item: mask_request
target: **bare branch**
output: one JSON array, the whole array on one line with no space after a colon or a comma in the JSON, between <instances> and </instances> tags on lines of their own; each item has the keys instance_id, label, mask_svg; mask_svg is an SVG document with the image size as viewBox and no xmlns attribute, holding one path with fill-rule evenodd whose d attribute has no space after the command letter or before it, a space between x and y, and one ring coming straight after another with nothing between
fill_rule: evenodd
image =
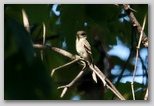
<instances>
[{"instance_id":1,"label":"bare branch","mask_svg":"<svg viewBox=\"0 0 154 106\"><path fill-rule=\"evenodd\" d=\"M138 54L139 56L138 52L140 51L138 51L140 47L141 42L142 40L142 44L146 47L148 47L148 39L146 35L143 30L144 30L146 19L146 15L144 19L143 25L141 28L141 25L139 23L131 10L130 5L126 4L123 4L123 7L126 12L128 15L131 21L133 26L136 27L139 34L140 35L139 38L138 44L136 48L136 56L134 70L133 76L132 80L131 85L132 92L133 100L135 100L134 85L134 81L136 74L136 70L138 62Z\"/></svg>"},{"instance_id":2,"label":"bare branch","mask_svg":"<svg viewBox=\"0 0 154 106\"><path fill-rule=\"evenodd\" d=\"M107 89L108 87L111 91L115 91L113 92L116 96L117 94L117 98L118 96L121 100L125 100L125 99L119 92L115 87L110 81L99 69L95 64L93 69L92 65L91 67L90 65L90 69L94 71L98 76L101 80L103 82L104 86L107 86ZM109 85L108 86L108 84L109 84Z\"/></svg>"},{"instance_id":3,"label":"bare branch","mask_svg":"<svg viewBox=\"0 0 154 106\"><path fill-rule=\"evenodd\" d=\"M139 53L138 53L140 48L141 40L141 39L143 35L143 31L145 26L146 16L145 17L143 23L142 29L141 30L139 39L138 44L136 50L137 48L136 53L136 58L135 63L133 76L131 84L132 90L133 100L135 100L134 86L134 81L136 73L136 70L138 62L138 57Z\"/></svg>"},{"instance_id":4,"label":"bare branch","mask_svg":"<svg viewBox=\"0 0 154 106\"><path fill-rule=\"evenodd\" d=\"M63 88L64 88L61 95L62 98L70 86L72 86L75 82L75 81L79 79L83 73L86 67L86 62L88 61L82 60L84 59L77 55L74 56L70 53L66 51L59 48L54 47L50 46L43 45L39 44L33 44L34 49L35 48L44 49L52 50L67 57L68 57L73 60L74 58L76 62L76 59L80 59L83 64L80 65L83 65L83 68L80 72L75 78L75 79L70 82L69 84L62 86L58 87L58 89ZM117 98L118 97L120 98L118 99L125 100L125 99L118 91L114 86L99 69L95 64L93 67L92 63L90 66L89 64L89 67L92 71L93 72L100 78L104 85L105 87L106 85L108 89L109 88L116 96L117 94ZM63 65L66 66L66 65L67 64ZM108 83L105 82L107 81Z\"/></svg>"},{"instance_id":5,"label":"bare branch","mask_svg":"<svg viewBox=\"0 0 154 106\"><path fill-rule=\"evenodd\" d=\"M60 96L62 98L68 89L68 87L66 86L62 86L57 88L58 89L65 87L64 88Z\"/></svg>"},{"instance_id":6,"label":"bare branch","mask_svg":"<svg viewBox=\"0 0 154 106\"><path fill-rule=\"evenodd\" d=\"M137 48L140 48L141 41L142 39L143 33L145 26L146 21L146 17L145 15L144 19L141 31L139 39Z\"/></svg>"},{"instance_id":7,"label":"bare branch","mask_svg":"<svg viewBox=\"0 0 154 106\"><path fill-rule=\"evenodd\" d=\"M58 87L58 89L63 88L64 88L60 97L63 97L69 87L70 87L82 76L84 71L86 67L86 64L79 73L69 84L62 86Z\"/></svg>"},{"instance_id":8,"label":"bare branch","mask_svg":"<svg viewBox=\"0 0 154 106\"><path fill-rule=\"evenodd\" d=\"M44 22L43 25L43 45L45 45L45 40L46 36L45 38L46 34L46 28ZM43 50L39 51L41 52L41 59L43 62Z\"/></svg>"},{"instance_id":9,"label":"bare branch","mask_svg":"<svg viewBox=\"0 0 154 106\"><path fill-rule=\"evenodd\" d=\"M126 4L123 4L123 7L126 12L128 15L134 27L136 27L139 34L140 35L142 31L142 28L136 18L131 10L130 5ZM142 44L146 47L148 47L148 39L145 33L143 31Z\"/></svg>"},{"instance_id":10,"label":"bare branch","mask_svg":"<svg viewBox=\"0 0 154 106\"><path fill-rule=\"evenodd\" d=\"M138 62L138 49L137 47L136 56L135 63L133 76L132 80L131 85L132 90L133 100L135 100L134 87L134 81L136 73L136 70Z\"/></svg>"},{"instance_id":11,"label":"bare branch","mask_svg":"<svg viewBox=\"0 0 154 106\"><path fill-rule=\"evenodd\" d=\"M56 47L44 45L38 44L33 44L34 49L35 48L42 49L51 50L56 52L60 54L73 60L74 58L75 60L77 56L75 56L68 52L62 49ZM78 57L80 57L79 55Z\"/></svg>"},{"instance_id":12,"label":"bare branch","mask_svg":"<svg viewBox=\"0 0 154 106\"><path fill-rule=\"evenodd\" d=\"M131 82L131 86L132 92L133 100L135 100L135 96L134 89L134 81ZM134 77L133 78L134 80Z\"/></svg>"},{"instance_id":13,"label":"bare branch","mask_svg":"<svg viewBox=\"0 0 154 106\"><path fill-rule=\"evenodd\" d=\"M72 61L60 66L56 68L52 69L51 75L52 77L55 71L67 66L76 62L80 60L79 59L76 59L72 60Z\"/></svg>"}]
</instances>

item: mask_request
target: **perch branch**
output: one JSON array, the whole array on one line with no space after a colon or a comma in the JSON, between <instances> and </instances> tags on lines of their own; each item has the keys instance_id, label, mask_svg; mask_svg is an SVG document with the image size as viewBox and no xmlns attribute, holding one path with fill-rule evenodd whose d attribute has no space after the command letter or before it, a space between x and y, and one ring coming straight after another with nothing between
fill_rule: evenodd
<instances>
[{"instance_id":1,"label":"perch branch","mask_svg":"<svg viewBox=\"0 0 154 106\"><path fill-rule=\"evenodd\" d=\"M108 89L109 88L116 96L117 94L117 98L118 97L120 98L118 99L125 100L125 99L118 91L114 86L99 69L96 65L92 66L94 65L89 65L89 68L93 71L91 72L95 72L96 75L100 78L104 85L105 87L106 85ZM36 48L41 49L45 49L52 50L58 53L67 57L68 57L73 60L79 59L83 62L81 63L87 62L82 60L84 59L80 57L81 56L75 55L75 56L68 52L59 48L55 47L49 46L38 44L33 44L33 47ZM63 96L69 87L69 86L73 85L76 80L79 79L82 74L83 74L85 67L83 67L83 68L80 72L75 78L74 80L67 85L59 87L57 88L64 88L62 92L61 97ZM84 64L81 65L85 66ZM107 82L109 83L106 83Z\"/></svg>"},{"instance_id":2,"label":"perch branch","mask_svg":"<svg viewBox=\"0 0 154 106\"><path fill-rule=\"evenodd\" d=\"M56 47L45 45L37 44L33 44L33 47L38 49L42 49L51 50L56 52L60 54L73 60L74 58L75 60L77 56L75 56L68 52L62 49ZM79 57L80 57L80 56L79 55Z\"/></svg>"}]
</instances>

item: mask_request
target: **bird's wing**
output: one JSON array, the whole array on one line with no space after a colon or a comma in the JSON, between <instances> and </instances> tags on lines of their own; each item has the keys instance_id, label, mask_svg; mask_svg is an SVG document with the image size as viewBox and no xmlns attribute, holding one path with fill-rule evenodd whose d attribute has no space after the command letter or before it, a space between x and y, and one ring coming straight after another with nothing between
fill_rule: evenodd
<instances>
[{"instance_id":1,"label":"bird's wing","mask_svg":"<svg viewBox=\"0 0 154 106\"><path fill-rule=\"evenodd\" d=\"M84 43L84 46L86 50L89 54L92 54L91 49L91 47L88 41L86 40L82 43Z\"/></svg>"},{"instance_id":2,"label":"bird's wing","mask_svg":"<svg viewBox=\"0 0 154 106\"><path fill-rule=\"evenodd\" d=\"M89 62L92 63L93 63L92 52L91 51L91 47L88 41L86 39L84 42L84 46L86 50L86 51L89 55Z\"/></svg>"}]
</instances>

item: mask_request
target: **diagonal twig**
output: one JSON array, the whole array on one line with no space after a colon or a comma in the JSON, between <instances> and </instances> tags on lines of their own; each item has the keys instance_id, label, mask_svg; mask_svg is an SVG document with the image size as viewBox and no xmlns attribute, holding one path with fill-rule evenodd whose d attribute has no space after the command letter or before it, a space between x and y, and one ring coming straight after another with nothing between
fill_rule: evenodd
<instances>
[{"instance_id":1,"label":"diagonal twig","mask_svg":"<svg viewBox=\"0 0 154 106\"><path fill-rule=\"evenodd\" d=\"M141 40L143 35L143 31L145 26L146 16L145 17L143 23L142 28L139 39L138 44L136 48L137 49L136 52L136 56L135 63L133 76L132 80L131 85L132 90L133 100L135 100L134 85L134 81L136 73L136 70L138 62L138 53L140 48Z\"/></svg>"},{"instance_id":2,"label":"diagonal twig","mask_svg":"<svg viewBox=\"0 0 154 106\"><path fill-rule=\"evenodd\" d=\"M118 97L122 100L126 100L125 99L115 87L110 81L99 69L95 64L93 69L92 65L91 67L90 65L90 69L94 71L98 76L101 80L103 82L104 86L108 86L106 87L108 88Z\"/></svg>"},{"instance_id":3,"label":"diagonal twig","mask_svg":"<svg viewBox=\"0 0 154 106\"><path fill-rule=\"evenodd\" d=\"M83 66L83 67L81 71L79 73L69 84L62 86L58 87L58 89L64 88L63 89L63 90L60 97L62 98L68 89L69 88L82 76L86 68L86 63L83 61L82 60Z\"/></svg>"},{"instance_id":4,"label":"diagonal twig","mask_svg":"<svg viewBox=\"0 0 154 106\"><path fill-rule=\"evenodd\" d=\"M134 27L136 27L139 34L140 35L142 33L143 33L143 35L141 39L142 39L142 44L146 47L148 47L148 39L145 33L143 32L142 32L142 28L135 16L131 10L130 5L126 4L123 4L123 7L126 12L128 15Z\"/></svg>"},{"instance_id":5,"label":"diagonal twig","mask_svg":"<svg viewBox=\"0 0 154 106\"><path fill-rule=\"evenodd\" d=\"M51 75L52 77L55 71L67 66L76 62L80 60L78 58L73 60L72 61L60 66L56 68L52 69Z\"/></svg>"}]
</instances>

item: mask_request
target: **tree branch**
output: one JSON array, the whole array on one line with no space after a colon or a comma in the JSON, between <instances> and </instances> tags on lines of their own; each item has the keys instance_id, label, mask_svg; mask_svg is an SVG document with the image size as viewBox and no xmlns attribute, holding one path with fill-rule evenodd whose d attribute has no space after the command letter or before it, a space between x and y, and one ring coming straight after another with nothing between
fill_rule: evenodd
<instances>
[{"instance_id":1,"label":"tree branch","mask_svg":"<svg viewBox=\"0 0 154 106\"><path fill-rule=\"evenodd\" d=\"M94 72L95 72L96 75L100 78L104 85L105 86L111 90L115 95L118 95L116 96L120 98L118 99L124 100L125 100L125 99L114 86L99 69L95 64L94 67L91 65L89 65L89 68ZM87 62L83 60L82 60L80 56L76 55L75 56L68 52L59 48L55 47L49 46L38 44L33 44L34 49L35 48L42 49L46 49L54 51L58 53L71 59L77 61L75 60L79 60L83 62ZM69 87L74 84L75 81L81 76L84 71L83 70L85 69L82 69L75 79L70 83L67 85L59 87L57 88L64 88L62 92L61 97L64 95L68 88ZM84 66L83 68L85 68Z\"/></svg>"},{"instance_id":2,"label":"tree branch","mask_svg":"<svg viewBox=\"0 0 154 106\"><path fill-rule=\"evenodd\" d=\"M141 25L140 25L132 11L133 10L129 7L131 6L127 4L123 4L123 7L126 12L128 15L134 27L136 27L139 34L139 36L142 32L142 28ZM146 47L148 47L148 39L145 33L143 32L142 40L142 44Z\"/></svg>"},{"instance_id":3,"label":"tree branch","mask_svg":"<svg viewBox=\"0 0 154 106\"><path fill-rule=\"evenodd\" d=\"M133 99L135 100L135 96L134 87L134 80L136 75L136 71L138 62L138 58L139 52L141 41L143 35L143 31L145 27L146 18L145 16L143 23L140 34L137 47L136 48L136 58L135 63L133 76L131 84L132 90Z\"/></svg>"},{"instance_id":4,"label":"tree branch","mask_svg":"<svg viewBox=\"0 0 154 106\"><path fill-rule=\"evenodd\" d=\"M62 86L58 87L58 89L63 88L64 88L62 92L60 97L63 97L69 87L70 87L83 75L84 71L86 68L87 67L83 67L82 69L78 74L69 84Z\"/></svg>"},{"instance_id":5,"label":"tree branch","mask_svg":"<svg viewBox=\"0 0 154 106\"><path fill-rule=\"evenodd\" d=\"M68 52L62 49L56 47L45 45L37 44L33 44L33 46L34 48L43 49L51 50L56 52L60 54L73 60L74 58L75 60L77 56L75 56Z\"/></svg>"}]
</instances>

